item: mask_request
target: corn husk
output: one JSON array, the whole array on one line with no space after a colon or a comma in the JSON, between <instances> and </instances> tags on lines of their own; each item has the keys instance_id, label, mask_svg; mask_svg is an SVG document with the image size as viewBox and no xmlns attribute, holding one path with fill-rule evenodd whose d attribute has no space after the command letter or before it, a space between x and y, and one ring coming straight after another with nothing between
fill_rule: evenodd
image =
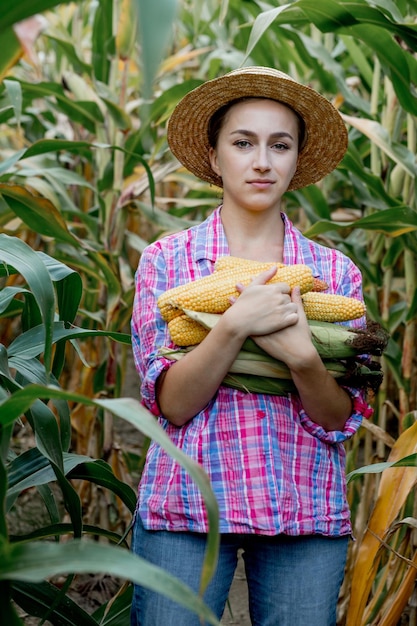
<instances>
[{"instance_id":1,"label":"corn husk","mask_svg":"<svg viewBox=\"0 0 417 626\"><path fill-rule=\"evenodd\" d=\"M272 395L286 395L297 391L292 379L290 371L285 364L266 354L253 353L242 349L231 366L227 375L223 381L224 385L250 393L264 393ZM382 375L379 364L370 364L364 365L351 358L349 359L322 359L327 370L339 383L359 388L377 390L382 380ZM159 350L160 355L172 360L179 361L189 352L193 350L195 346L187 348L175 349L164 347Z\"/></svg>"},{"instance_id":2,"label":"corn husk","mask_svg":"<svg viewBox=\"0 0 417 626\"><path fill-rule=\"evenodd\" d=\"M368 321L366 329L357 329L329 322L322 322L309 320L309 325L312 335L312 340L318 352L323 359L340 359L353 357L359 354L381 355L386 347L388 340L388 335L382 327L374 322ZM218 322L221 314L212 314L193 311L186 309L183 313L210 331ZM246 350L265 354L261 348L257 347L254 341L248 338L243 346Z\"/></svg>"}]
</instances>

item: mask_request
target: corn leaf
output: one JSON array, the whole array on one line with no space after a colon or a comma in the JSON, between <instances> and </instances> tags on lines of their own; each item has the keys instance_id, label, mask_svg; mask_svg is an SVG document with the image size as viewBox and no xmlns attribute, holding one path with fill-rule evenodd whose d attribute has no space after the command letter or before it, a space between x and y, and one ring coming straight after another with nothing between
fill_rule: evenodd
<instances>
[{"instance_id":1,"label":"corn leaf","mask_svg":"<svg viewBox=\"0 0 417 626\"><path fill-rule=\"evenodd\" d=\"M417 212L406 206L391 208L382 211L378 211L356 221L348 223L344 222L343 224L326 220L322 220L318 222L305 231L306 237L313 237L331 230L340 230L348 227L373 231L377 231L394 237L398 237L409 232L413 232L417 230Z\"/></svg>"},{"instance_id":2,"label":"corn leaf","mask_svg":"<svg viewBox=\"0 0 417 626\"><path fill-rule=\"evenodd\" d=\"M55 313L55 294L50 276L44 264L39 257L29 246L19 239L2 234L0 234L0 260L12 267L23 276L29 287L38 305L42 316L44 327L44 360L47 376L50 371L52 354L52 337L53 321Z\"/></svg>"},{"instance_id":3,"label":"corn leaf","mask_svg":"<svg viewBox=\"0 0 417 626\"><path fill-rule=\"evenodd\" d=\"M59 240L75 245L79 245L78 240L72 235L68 229L65 221L58 210L48 199L36 196L24 186L0 183L0 192L7 201L10 207L16 215L34 231L49 237L54 237Z\"/></svg>"},{"instance_id":4,"label":"corn leaf","mask_svg":"<svg viewBox=\"0 0 417 626\"><path fill-rule=\"evenodd\" d=\"M199 487L206 505L209 524L206 555L201 578L201 590L205 589L211 577L217 562L219 538L218 531L218 507L207 476L202 467L194 462L178 448L174 444L154 418L137 400L130 398L103 400L92 400L82 395L61 390L54 386L28 385L0 403L0 424L7 426L15 421L21 414L26 412L38 398L60 399L75 402L108 410L115 415L127 421L140 430L144 434L158 443L175 459L182 465ZM18 578L22 580L28 580L31 578ZM84 567L86 567L87 558L84 562ZM0 580L1 576L1 564L0 566Z\"/></svg>"},{"instance_id":5,"label":"corn leaf","mask_svg":"<svg viewBox=\"0 0 417 626\"><path fill-rule=\"evenodd\" d=\"M202 616L210 625L219 626L217 619L199 596L195 594L184 584L161 568L155 566L125 549L108 545L101 545L85 541L75 540L67 543L39 542L11 544L3 543L0 549L0 580L36 582L43 578L68 573L96 573L105 572L111 575L129 580L160 593L161 591L168 597Z\"/></svg>"},{"instance_id":6,"label":"corn leaf","mask_svg":"<svg viewBox=\"0 0 417 626\"><path fill-rule=\"evenodd\" d=\"M159 66L172 38L172 31L177 9L177 0L154 0L151 2L144 2L140 0L135 0L133 7L137 12L133 11L131 19L136 19L136 14L138 17L138 31L142 52L143 92L145 98L149 98L152 93L152 84Z\"/></svg>"},{"instance_id":7,"label":"corn leaf","mask_svg":"<svg viewBox=\"0 0 417 626\"><path fill-rule=\"evenodd\" d=\"M14 581L11 592L12 597L18 605L30 615L38 617L43 619L47 616L48 621L56 626L73 626L75 623L78 626L97 626L97 621L66 595L63 594L61 589L46 581L29 583L22 581Z\"/></svg>"},{"instance_id":8,"label":"corn leaf","mask_svg":"<svg viewBox=\"0 0 417 626\"><path fill-rule=\"evenodd\" d=\"M414 460L414 466L388 468L383 471L374 508L371 515L358 552L353 572L349 607L347 617L347 626L358 626L363 623L363 616L365 608L378 567L379 559L377 557L381 544L378 538L384 539L405 501L417 482L417 468ZM417 453L417 421L412 426L401 434L391 451L388 461L393 463Z\"/></svg>"}]
</instances>

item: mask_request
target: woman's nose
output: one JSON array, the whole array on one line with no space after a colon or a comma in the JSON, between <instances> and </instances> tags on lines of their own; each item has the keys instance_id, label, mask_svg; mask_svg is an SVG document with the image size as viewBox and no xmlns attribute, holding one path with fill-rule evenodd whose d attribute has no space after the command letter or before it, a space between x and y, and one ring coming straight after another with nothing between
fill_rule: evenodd
<instances>
[{"instance_id":1,"label":"woman's nose","mask_svg":"<svg viewBox=\"0 0 417 626\"><path fill-rule=\"evenodd\" d=\"M269 170L271 166L270 163L268 151L267 147L262 146L258 146L255 152L253 165L254 169L261 171L265 171Z\"/></svg>"}]
</instances>

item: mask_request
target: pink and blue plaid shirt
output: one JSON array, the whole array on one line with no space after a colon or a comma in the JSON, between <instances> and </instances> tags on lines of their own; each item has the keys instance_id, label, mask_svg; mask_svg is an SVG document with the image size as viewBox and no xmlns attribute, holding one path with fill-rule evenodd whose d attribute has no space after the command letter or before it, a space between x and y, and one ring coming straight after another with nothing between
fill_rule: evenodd
<instances>
[{"instance_id":1,"label":"pink and blue plaid shirt","mask_svg":"<svg viewBox=\"0 0 417 626\"><path fill-rule=\"evenodd\" d=\"M303 409L297 395L277 396L247 393L222 386L207 406L184 426L179 428L169 423L160 413L155 396L155 383L162 371L174 364L157 353L161 346L173 346L156 304L158 296L165 290L210 274L217 258L230 253L222 225L220 207L202 223L182 232L170 235L148 246L142 254L136 277L136 292L132 320L132 338L135 363L140 376L143 404L155 415L171 439L180 449L204 468L210 480L220 510L220 533L290 534L318 534L337 536L351 533L350 517L345 488L345 453L343 442L356 432L369 409L358 390L348 389L356 400L354 410L342 431L327 431L312 421ZM140 484L137 509L146 528L156 530L207 532L208 528L204 503L198 488L184 469L153 441L150 446ZM314 275L326 281L330 292L361 299L361 276L357 267L339 251L322 246L304 237L283 213L285 227L284 262L288 264L303 263L311 267ZM357 320L355 326L364 322Z\"/></svg>"}]
</instances>

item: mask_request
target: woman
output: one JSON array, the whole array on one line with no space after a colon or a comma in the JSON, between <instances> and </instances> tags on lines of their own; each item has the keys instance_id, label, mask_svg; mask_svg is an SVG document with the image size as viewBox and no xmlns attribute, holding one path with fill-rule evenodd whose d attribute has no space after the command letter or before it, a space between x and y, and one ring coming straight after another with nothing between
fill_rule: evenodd
<instances>
[{"instance_id":1,"label":"woman","mask_svg":"<svg viewBox=\"0 0 417 626\"><path fill-rule=\"evenodd\" d=\"M318 181L335 168L347 148L347 133L338 111L320 94L272 68L246 67L205 83L181 99L170 120L167 139L174 155L195 175L223 188L223 203L202 224L152 243L143 253L138 270L132 322L134 358L142 381L142 401L155 414L174 443L205 468L219 504L221 541L218 567L204 598L219 619L222 615L237 562L237 551L243 549L252 623L258 626L333 626L336 622L336 608L351 528L345 490L343 442L355 433L369 409L358 390L339 386L325 368L313 344L298 290L283 283L266 284L276 270L261 273L244 289L202 343L176 364L158 355L158 348L171 345L166 323L161 319L156 302L159 295L168 289L212 273L217 257L229 255L261 261L308 264L315 275L328 283L330 292L361 299L361 273L345 255L304 238L281 210L283 193ZM207 520L200 492L183 469L155 444L151 445L141 481L134 528L133 551L171 572L197 591L205 546ZM245 393L221 384L247 336L289 367L298 392L284 397ZM132 612L132 626L199 626L198 617L158 594L136 586Z\"/></svg>"}]
</instances>

